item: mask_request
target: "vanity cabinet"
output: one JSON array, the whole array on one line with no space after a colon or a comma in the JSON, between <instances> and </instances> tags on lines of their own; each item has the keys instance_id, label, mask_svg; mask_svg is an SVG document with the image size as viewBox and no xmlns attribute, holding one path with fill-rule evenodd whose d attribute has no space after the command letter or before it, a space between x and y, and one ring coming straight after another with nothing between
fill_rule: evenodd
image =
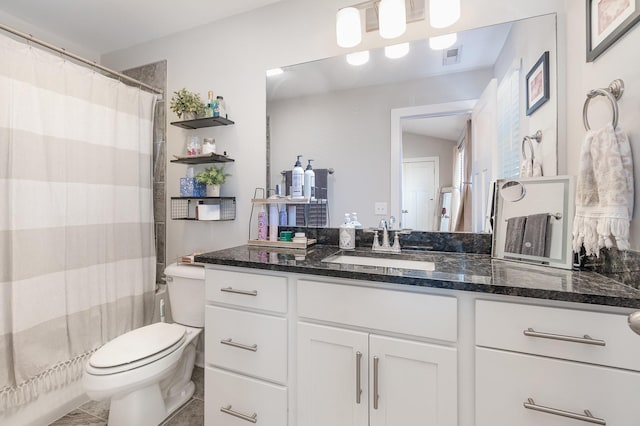
<instances>
[{"instance_id":1,"label":"vanity cabinet","mask_svg":"<svg viewBox=\"0 0 640 426\"><path fill-rule=\"evenodd\" d=\"M298 280L297 284L298 296L298 316L303 320L298 322L298 426L344 425L363 426L424 425L455 425L457 421L457 352L455 347L429 343L420 340L436 338L456 342L456 303L455 298ZM319 324L314 321L339 323L339 326ZM386 303L386 308L376 309ZM405 335L415 335L414 340Z\"/></svg>"},{"instance_id":2,"label":"vanity cabinet","mask_svg":"<svg viewBox=\"0 0 640 426\"><path fill-rule=\"evenodd\" d=\"M626 325L626 315L492 301L480 300L476 302L476 426L539 425L607 424L612 425L637 425L640 418L640 408L636 400L640 392L640 341Z\"/></svg>"},{"instance_id":3,"label":"vanity cabinet","mask_svg":"<svg viewBox=\"0 0 640 426\"><path fill-rule=\"evenodd\" d=\"M205 385L206 391L205 424L226 425L243 425L257 420L259 424L279 426L287 424L288 337L287 298L287 277L207 268L205 278L206 282L205 295L206 299L205 314Z\"/></svg>"}]
</instances>

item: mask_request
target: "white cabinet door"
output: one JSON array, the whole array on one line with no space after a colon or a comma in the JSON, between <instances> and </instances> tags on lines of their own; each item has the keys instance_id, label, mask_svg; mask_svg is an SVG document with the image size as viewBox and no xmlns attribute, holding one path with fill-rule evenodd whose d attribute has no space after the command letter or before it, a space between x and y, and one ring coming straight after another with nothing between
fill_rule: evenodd
<instances>
[{"instance_id":1,"label":"white cabinet door","mask_svg":"<svg viewBox=\"0 0 640 426\"><path fill-rule=\"evenodd\" d=\"M330 327L309 324L300 322L298 328L298 426L364 426L368 425L367 382L368 334Z\"/></svg>"},{"instance_id":2,"label":"white cabinet door","mask_svg":"<svg viewBox=\"0 0 640 426\"><path fill-rule=\"evenodd\" d=\"M369 356L370 382L370 426L457 426L457 349L373 335L371 335Z\"/></svg>"}]
</instances>

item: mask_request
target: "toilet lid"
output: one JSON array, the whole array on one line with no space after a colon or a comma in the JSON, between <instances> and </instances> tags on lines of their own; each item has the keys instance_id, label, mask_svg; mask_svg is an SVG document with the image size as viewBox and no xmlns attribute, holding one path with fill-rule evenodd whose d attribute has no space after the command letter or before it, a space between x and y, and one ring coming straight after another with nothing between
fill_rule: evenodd
<instances>
[{"instance_id":1,"label":"toilet lid","mask_svg":"<svg viewBox=\"0 0 640 426\"><path fill-rule=\"evenodd\" d=\"M133 330L121 335L107 343L92 355L89 362L91 366L98 368L106 368L129 364L161 352L179 342L183 339L186 332L185 328L177 324L172 324L160 322Z\"/></svg>"}]
</instances>

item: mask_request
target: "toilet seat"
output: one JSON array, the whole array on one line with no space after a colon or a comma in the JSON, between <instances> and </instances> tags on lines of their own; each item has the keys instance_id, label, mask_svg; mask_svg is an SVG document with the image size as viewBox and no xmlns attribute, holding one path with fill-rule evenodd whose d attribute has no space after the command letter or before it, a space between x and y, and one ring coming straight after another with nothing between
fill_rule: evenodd
<instances>
[{"instance_id":1,"label":"toilet seat","mask_svg":"<svg viewBox=\"0 0 640 426\"><path fill-rule=\"evenodd\" d=\"M155 323L128 332L112 340L96 351L91 357L86 367L88 373L96 375L110 375L142 367L168 355L178 349L184 342L186 338L186 327L177 324L161 323Z\"/></svg>"}]
</instances>

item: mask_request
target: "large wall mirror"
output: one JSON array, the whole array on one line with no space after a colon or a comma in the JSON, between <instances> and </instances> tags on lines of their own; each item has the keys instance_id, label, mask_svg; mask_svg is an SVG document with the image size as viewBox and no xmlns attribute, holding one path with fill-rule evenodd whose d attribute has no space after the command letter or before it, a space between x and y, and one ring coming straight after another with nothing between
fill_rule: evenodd
<instances>
[{"instance_id":1,"label":"large wall mirror","mask_svg":"<svg viewBox=\"0 0 640 426\"><path fill-rule=\"evenodd\" d=\"M431 50L427 39L409 42L409 54L397 59L387 58L384 49L370 50L368 63L358 66L350 65L343 56L284 67L282 74L267 78L267 113L268 119L267 188L275 188L276 184L286 186L282 172L292 169L297 155L303 155L303 165L311 158L314 169L334 169L326 184L330 227L338 227L345 213L356 212L365 227L376 226L380 219L392 215L406 227L426 231L448 231L485 232L491 183L497 179L519 177L522 138L541 129L543 136L533 153L543 164L544 176L557 175L556 143L557 138L556 17L552 14L460 32L456 43L444 50ZM526 115L526 75L544 52L549 52L550 99L530 116ZM454 223L462 203L466 212L462 227ZM461 149L470 161L469 171L464 171ZM465 197L464 185L469 183L469 195Z\"/></svg>"}]
</instances>

